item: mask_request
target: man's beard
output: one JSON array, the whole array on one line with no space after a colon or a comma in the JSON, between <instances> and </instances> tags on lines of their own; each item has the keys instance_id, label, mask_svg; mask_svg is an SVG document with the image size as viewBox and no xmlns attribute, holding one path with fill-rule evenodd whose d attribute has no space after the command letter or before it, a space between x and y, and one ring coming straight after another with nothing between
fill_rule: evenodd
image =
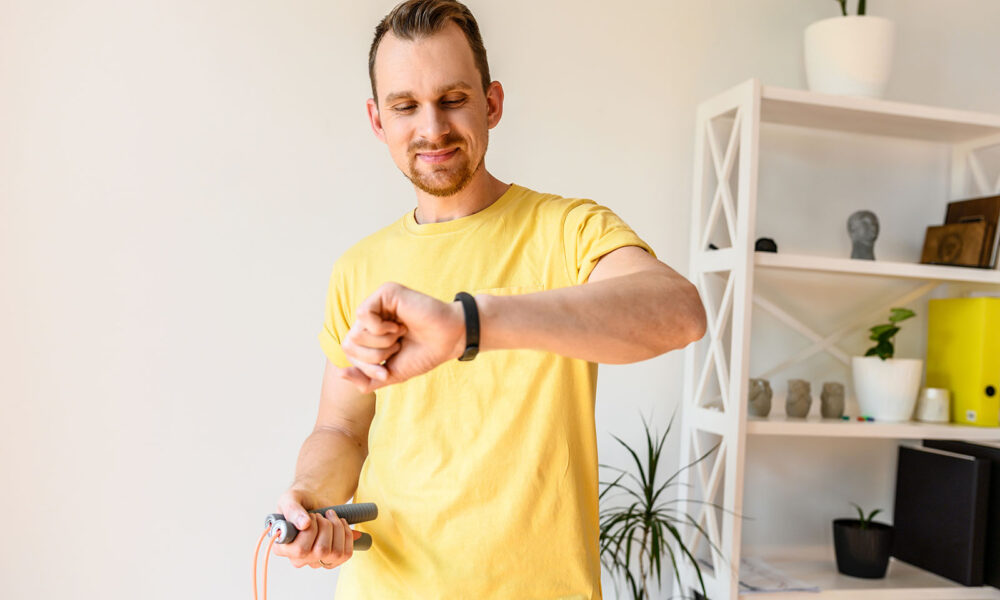
<instances>
[{"instance_id":1,"label":"man's beard","mask_svg":"<svg viewBox=\"0 0 1000 600\"><path fill-rule=\"evenodd\" d=\"M463 144L456 146L456 143L464 141L460 136L446 138L439 148L434 148L427 145L420 145L411 149L408 172L403 174L419 189L428 194L438 197L448 197L458 193L465 188L482 165L485 154L479 160L477 164L473 167L465 150L467 146ZM456 163L448 167L440 167L431 163L425 164L433 170L429 172L417 170L417 153L421 151L432 151L444 148L455 145L458 149L451 162Z\"/></svg>"}]
</instances>

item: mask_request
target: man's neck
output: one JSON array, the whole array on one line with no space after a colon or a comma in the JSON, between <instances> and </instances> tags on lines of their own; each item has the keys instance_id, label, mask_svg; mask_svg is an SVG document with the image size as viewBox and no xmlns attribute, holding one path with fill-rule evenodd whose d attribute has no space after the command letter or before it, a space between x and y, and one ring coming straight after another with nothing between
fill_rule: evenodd
<instances>
[{"instance_id":1,"label":"man's neck","mask_svg":"<svg viewBox=\"0 0 1000 600\"><path fill-rule=\"evenodd\" d=\"M434 196L420 190L416 190L418 206L414 214L415 219L418 224L436 223L448 221L474 214L490 206L506 192L510 185L500 181L483 169L481 174L475 177L458 193L452 196L444 197Z\"/></svg>"}]
</instances>

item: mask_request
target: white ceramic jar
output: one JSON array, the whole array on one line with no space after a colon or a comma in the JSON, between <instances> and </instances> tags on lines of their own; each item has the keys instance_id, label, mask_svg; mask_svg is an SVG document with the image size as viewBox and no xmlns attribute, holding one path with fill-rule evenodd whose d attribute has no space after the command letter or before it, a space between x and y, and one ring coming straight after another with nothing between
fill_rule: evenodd
<instances>
[{"instance_id":1,"label":"white ceramic jar","mask_svg":"<svg viewBox=\"0 0 1000 600\"><path fill-rule=\"evenodd\" d=\"M888 19L868 15L860 16L840 16L822 20L809 25L804 31L804 51L807 82L810 90L830 94L860 96L879 98L883 96L889 77L892 62L895 36L895 24Z\"/></svg>"},{"instance_id":2,"label":"white ceramic jar","mask_svg":"<svg viewBox=\"0 0 1000 600\"><path fill-rule=\"evenodd\" d=\"M916 421L935 423L948 423L950 420L950 390L943 388L924 388L921 393L918 399L915 417Z\"/></svg>"}]
</instances>

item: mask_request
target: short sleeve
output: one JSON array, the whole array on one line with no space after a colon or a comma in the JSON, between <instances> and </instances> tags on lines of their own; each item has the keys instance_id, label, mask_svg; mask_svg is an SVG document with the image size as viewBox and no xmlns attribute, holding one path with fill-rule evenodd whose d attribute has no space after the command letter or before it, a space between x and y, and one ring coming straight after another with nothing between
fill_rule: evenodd
<instances>
[{"instance_id":1,"label":"short sleeve","mask_svg":"<svg viewBox=\"0 0 1000 600\"><path fill-rule=\"evenodd\" d=\"M350 328L350 321L348 317L351 313L348 302L348 296L346 288L346 279L341 269L340 261L335 265L329 281L324 310L324 320L322 328L318 336L321 348L331 363L338 367L345 368L351 366L341 346L342 341Z\"/></svg>"},{"instance_id":2,"label":"short sleeve","mask_svg":"<svg viewBox=\"0 0 1000 600\"><path fill-rule=\"evenodd\" d=\"M654 251L624 221L608 208L589 200L574 200L565 214L563 226L564 244L567 268L570 278L577 284L585 283L599 260L607 253L625 246L637 246L647 251L651 256L655 257Z\"/></svg>"}]
</instances>

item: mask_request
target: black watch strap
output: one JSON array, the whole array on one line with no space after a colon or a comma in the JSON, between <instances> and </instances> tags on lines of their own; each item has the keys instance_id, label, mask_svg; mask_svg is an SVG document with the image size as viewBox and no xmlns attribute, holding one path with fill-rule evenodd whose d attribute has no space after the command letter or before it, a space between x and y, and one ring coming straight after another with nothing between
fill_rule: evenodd
<instances>
[{"instance_id":1,"label":"black watch strap","mask_svg":"<svg viewBox=\"0 0 1000 600\"><path fill-rule=\"evenodd\" d=\"M470 361L474 359L478 352L479 348L480 328L478 310L474 297L468 293L464 292L460 292L456 294L454 301L461 301L464 311L466 331L466 347L464 352L458 360L463 361Z\"/></svg>"}]
</instances>

